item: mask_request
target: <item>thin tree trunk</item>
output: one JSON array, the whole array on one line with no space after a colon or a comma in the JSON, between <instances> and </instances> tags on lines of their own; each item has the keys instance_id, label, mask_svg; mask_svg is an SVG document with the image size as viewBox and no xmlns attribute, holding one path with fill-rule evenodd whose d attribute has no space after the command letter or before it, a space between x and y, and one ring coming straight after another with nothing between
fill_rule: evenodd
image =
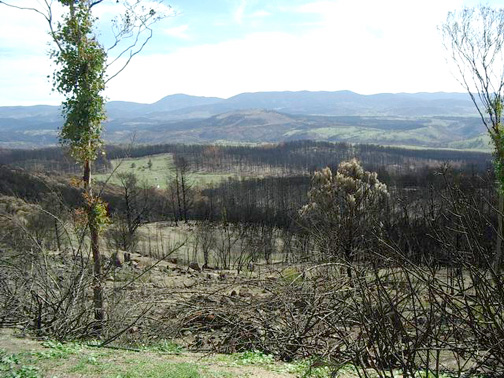
<instances>
[{"instance_id":1,"label":"thin tree trunk","mask_svg":"<svg viewBox=\"0 0 504 378\"><path fill-rule=\"evenodd\" d=\"M60 233L58 225L58 219L54 218L55 235L57 246L57 250L60 251L61 251L61 246Z\"/></svg>"},{"instance_id":2,"label":"thin tree trunk","mask_svg":"<svg viewBox=\"0 0 504 378\"><path fill-rule=\"evenodd\" d=\"M176 193L177 201L178 215L178 219L182 219L182 202L180 190L179 174L177 170L176 175Z\"/></svg>"},{"instance_id":3,"label":"thin tree trunk","mask_svg":"<svg viewBox=\"0 0 504 378\"><path fill-rule=\"evenodd\" d=\"M171 204L174 220L176 228L177 226L178 228L178 223L179 219L178 216L176 203L176 199L173 193L172 192L171 199Z\"/></svg>"},{"instance_id":4,"label":"thin tree trunk","mask_svg":"<svg viewBox=\"0 0 504 378\"><path fill-rule=\"evenodd\" d=\"M91 246L93 257L93 291L94 313L96 324L94 328L97 334L100 335L103 327L104 313L104 308L103 291L102 280L101 257L99 246L99 232L95 225L90 226L91 242Z\"/></svg>"},{"instance_id":5,"label":"thin tree trunk","mask_svg":"<svg viewBox=\"0 0 504 378\"><path fill-rule=\"evenodd\" d=\"M181 181L182 197L183 211L184 223L187 224L188 222L187 214L188 210L187 207L188 207L186 195L187 195L187 189L186 187L184 174L181 174Z\"/></svg>"},{"instance_id":6,"label":"thin tree trunk","mask_svg":"<svg viewBox=\"0 0 504 378\"><path fill-rule=\"evenodd\" d=\"M498 213L497 215L498 225L496 243L495 251L494 266L495 273L498 275L500 273L502 260L502 243L504 235L503 234L503 227L504 205L504 194L501 189L499 184L498 193Z\"/></svg>"},{"instance_id":7,"label":"thin tree trunk","mask_svg":"<svg viewBox=\"0 0 504 378\"><path fill-rule=\"evenodd\" d=\"M127 186L125 189L125 197L124 195L125 200L126 212L126 216L128 232L128 237L131 237L133 233L132 230L133 229L132 212L130 201L130 197L129 192ZM125 250L127 250L129 245L129 240L127 240L124 246L123 246Z\"/></svg>"},{"instance_id":8,"label":"thin tree trunk","mask_svg":"<svg viewBox=\"0 0 504 378\"><path fill-rule=\"evenodd\" d=\"M94 215L93 207L95 206L94 201L91 184L91 165L89 160L86 160L84 164L84 177L83 175L85 193L89 196L88 201L88 220L91 242L91 247L93 259L93 296L94 316L96 323L93 328L97 336L101 335L103 327L103 322L105 318L104 311L103 289L102 280L101 257L99 246L99 232Z\"/></svg>"},{"instance_id":9,"label":"thin tree trunk","mask_svg":"<svg viewBox=\"0 0 504 378\"><path fill-rule=\"evenodd\" d=\"M503 236L504 198L504 150L503 141L501 138L501 131L500 116L494 126L495 134L493 140L495 147L495 159L497 163L496 175L497 177L497 193L498 197L497 220L497 233L495 249L495 255L493 263L493 268L496 275L500 274L502 262L502 250Z\"/></svg>"}]
</instances>

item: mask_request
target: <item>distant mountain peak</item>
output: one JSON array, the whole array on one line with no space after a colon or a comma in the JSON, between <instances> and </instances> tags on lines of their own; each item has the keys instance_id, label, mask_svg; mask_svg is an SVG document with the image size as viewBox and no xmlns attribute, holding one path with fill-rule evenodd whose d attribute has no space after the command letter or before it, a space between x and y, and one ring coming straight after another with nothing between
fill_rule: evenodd
<instances>
[{"instance_id":1,"label":"distant mountain peak","mask_svg":"<svg viewBox=\"0 0 504 378\"><path fill-rule=\"evenodd\" d=\"M216 97L196 96L189 95L181 93L177 93L179 94L174 94L168 95L162 98L154 103L152 104L156 104L164 102L177 101L204 101L208 100L217 101L221 101L224 99Z\"/></svg>"},{"instance_id":2,"label":"distant mountain peak","mask_svg":"<svg viewBox=\"0 0 504 378\"><path fill-rule=\"evenodd\" d=\"M274 142L286 140L308 139L391 144L403 144L429 146L447 146L451 143L478 137L484 130L468 95L457 93L387 93L363 95L348 90L340 91L288 91L243 93L227 99L177 94L166 96L151 105L121 101L112 101L106 104L108 119L105 129L105 137L107 141L119 143L129 141L134 132L137 136L137 141L155 143L174 142L197 143L221 140L255 142ZM57 130L62 121L58 106L37 107L0 107L0 146L37 146L57 143Z\"/></svg>"}]
</instances>

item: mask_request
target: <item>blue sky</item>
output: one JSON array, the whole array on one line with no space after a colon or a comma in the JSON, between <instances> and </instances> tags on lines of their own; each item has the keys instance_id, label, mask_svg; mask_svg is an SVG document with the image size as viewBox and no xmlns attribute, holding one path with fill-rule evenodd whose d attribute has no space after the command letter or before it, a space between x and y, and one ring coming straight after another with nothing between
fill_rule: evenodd
<instances>
[{"instance_id":1,"label":"blue sky","mask_svg":"<svg viewBox=\"0 0 504 378\"><path fill-rule=\"evenodd\" d=\"M453 76L453 69L447 61L437 26L445 20L448 11L477 4L471 0L250 0L168 0L170 16L155 26L155 36L145 49L118 77L111 81L106 93L108 99L152 103L169 94L184 93L193 95L226 97L245 92L297 90L350 90L364 94L387 92L407 92L464 91ZM47 26L41 16L0 6L0 106L44 104L58 104L62 99L52 92L47 76L53 71L48 54ZM115 0L105 0L105 5L97 11L101 21L101 37L106 38L109 16L116 11ZM42 0L10 0L14 4L40 6ZM491 5L504 5L504 1L494 0Z\"/></svg>"}]
</instances>

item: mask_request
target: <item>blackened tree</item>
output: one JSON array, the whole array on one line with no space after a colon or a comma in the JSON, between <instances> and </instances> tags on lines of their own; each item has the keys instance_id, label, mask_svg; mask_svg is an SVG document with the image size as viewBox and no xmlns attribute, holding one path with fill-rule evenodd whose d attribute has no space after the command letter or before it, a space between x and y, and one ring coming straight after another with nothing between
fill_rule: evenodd
<instances>
[{"instance_id":1,"label":"blackened tree","mask_svg":"<svg viewBox=\"0 0 504 378\"><path fill-rule=\"evenodd\" d=\"M503 224L504 204L504 128L502 122L502 115L504 103L504 8L497 9L481 5L474 8L466 8L458 12L450 12L445 22L441 27L446 47L457 67L461 83L471 98L490 137L493 146L495 171L497 179L498 201L497 217L498 221L497 234L493 266L496 272L500 271L502 260L502 247L504 232Z\"/></svg>"}]
</instances>

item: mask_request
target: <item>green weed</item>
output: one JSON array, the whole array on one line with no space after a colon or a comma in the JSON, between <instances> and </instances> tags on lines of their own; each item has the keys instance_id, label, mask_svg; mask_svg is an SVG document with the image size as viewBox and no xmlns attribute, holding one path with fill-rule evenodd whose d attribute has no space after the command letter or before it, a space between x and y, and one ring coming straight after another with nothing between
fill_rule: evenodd
<instances>
[{"instance_id":1,"label":"green weed","mask_svg":"<svg viewBox=\"0 0 504 378\"><path fill-rule=\"evenodd\" d=\"M287 284L291 284L297 281L302 284L302 280L300 278L302 275L296 267L288 267L284 269L283 269L281 273L281 280L285 282Z\"/></svg>"},{"instance_id":2,"label":"green weed","mask_svg":"<svg viewBox=\"0 0 504 378\"><path fill-rule=\"evenodd\" d=\"M162 341L158 343L151 346L151 350L170 354L180 354L182 353L184 349L179 345L171 341L167 340L162 340Z\"/></svg>"},{"instance_id":3,"label":"green weed","mask_svg":"<svg viewBox=\"0 0 504 378\"><path fill-rule=\"evenodd\" d=\"M301 359L303 360L298 360L291 363L287 363L279 368L280 371L290 373L300 377L313 378L327 378L331 377L331 372L330 367L326 365L314 364L315 361L308 359Z\"/></svg>"},{"instance_id":4,"label":"green weed","mask_svg":"<svg viewBox=\"0 0 504 378\"><path fill-rule=\"evenodd\" d=\"M184 350L184 348L174 342L169 340L164 339L154 343L143 344L145 343L139 344L133 344L132 346L142 351L151 352L158 352L166 354L181 354Z\"/></svg>"},{"instance_id":5,"label":"green weed","mask_svg":"<svg viewBox=\"0 0 504 378\"><path fill-rule=\"evenodd\" d=\"M41 344L49 350L38 352L32 354L40 359L63 359L67 358L71 355L77 354L82 351L82 345L74 343L64 343L52 341L47 341Z\"/></svg>"},{"instance_id":6,"label":"green weed","mask_svg":"<svg viewBox=\"0 0 504 378\"><path fill-rule=\"evenodd\" d=\"M259 365L269 370L284 373L288 373L293 374L299 377L314 378L329 378L331 375L331 370L329 366L321 364L314 364L314 362L320 362L309 359L298 360L291 363L279 364L275 364L275 360L273 355L264 353L256 350L240 353L236 353L231 356L234 365ZM339 371L341 372L349 373L352 368L351 373L356 373L352 366L348 367L346 366Z\"/></svg>"},{"instance_id":7,"label":"green weed","mask_svg":"<svg viewBox=\"0 0 504 378\"><path fill-rule=\"evenodd\" d=\"M249 351L238 353L232 355L234 359L236 364L241 365L269 365L275 362L273 355L263 353L263 352L255 350L256 351Z\"/></svg>"},{"instance_id":8,"label":"green weed","mask_svg":"<svg viewBox=\"0 0 504 378\"><path fill-rule=\"evenodd\" d=\"M90 375L106 377L123 378L139 378L143 377L150 378L198 378L203 377L198 366L190 363L157 363L153 364L151 360L142 360L132 359L129 361L119 363L115 361L104 361L90 360L87 357L80 360L77 365L70 369L70 373L86 375Z\"/></svg>"},{"instance_id":9,"label":"green weed","mask_svg":"<svg viewBox=\"0 0 504 378\"><path fill-rule=\"evenodd\" d=\"M33 366L24 364L18 356L14 354L9 354L5 351L0 349L0 377L11 378L36 378L40 377L39 369Z\"/></svg>"}]
</instances>

